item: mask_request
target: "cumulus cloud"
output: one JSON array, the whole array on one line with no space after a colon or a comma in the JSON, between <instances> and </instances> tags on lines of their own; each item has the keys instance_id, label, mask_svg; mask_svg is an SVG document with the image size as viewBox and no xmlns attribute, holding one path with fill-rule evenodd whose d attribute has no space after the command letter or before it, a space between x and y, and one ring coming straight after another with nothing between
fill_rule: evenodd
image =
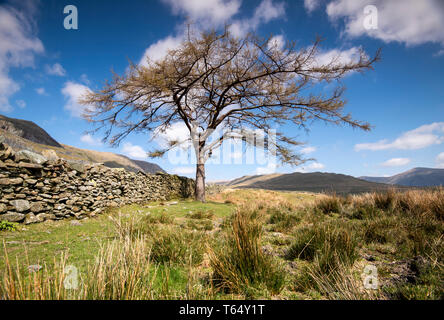
<instances>
[{"instance_id":1,"label":"cumulus cloud","mask_svg":"<svg viewBox=\"0 0 444 320\"><path fill-rule=\"evenodd\" d=\"M5 112L12 111L12 107L9 102L9 98L20 89L20 85L12 79L9 74L10 69L14 67L34 67L34 56L44 52L44 47L41 41L33 33L33 18L29 10L18 10L9 5L3 4L0 7L0 111Z\"/></svg>"},{"instance_id":2,"label":"cumulus cloud","mask_svg":"<svg viewBox=\"0 0 444 320\"><path fill-rule=\"evenodd\" d=\"M268 44L268 48L271 49L273 49L272 48L276 50L281 51L284 49L285 43L285 39L283 35L276 35L271 38Z\"/></svg>"},{"instance_id":3,"label":"cumulus cloud","mask_svg":"<svg viewBox=\"0 0 444 320\"><path fill-rule=\"evenodd\" d=\"M202 23L207 26L219 26L227 21L238 12L241 4L241 0L230 0L226 1L222 0L207 0L203 1L199 0L164 0L162 1L170 5L174 14L183 14L194 22Z\"/></svg>"},{"instance_id":4,"label":"cumulus cloud","mask_svg":"<svg viewBox=\"0 0 444 320\"><path fill-rule=\"evenodd\" d=\"M84 112L88 109L93 109L89 106L80 105L78 101L84 95L91 90L86 86L75 82L67 81L61 91L67 101L64 107L66 110L70 112L71 116L76 117L81 117Z\"/></svg>"},{"instance_id":5,"label":"cumulus cloud","mask_svg":"<svg viewBox=\"0 0 444 320\"><path fill-rule=\"evenodd\" d=\"M177 48L181 44L184 39L183 35L179 35L175 36L169 36L156 42L148 47L145 51L139 63L141 65L146 66L148 59L155 61L159 60L165 56L168 52L170 50Z\"/></svg>"},{"instance_id":6,"label":"cumulus cloud","mask_svg":"<svg viewBox=\"0 0 444 320\"><path fill-rule=\"evenodd\" d=\"M444 122L438 122L421 126L413 130L404 133L392 142L386 139L371 143L363 143L355 145L355 151L368 150L374 151L391 149L410 150L421 149L426 147L444 142Z\"/></svg>"},{"instance_id":7,"label":"cumulus cloud","mask_svg":"<svg viewBox=\"0 0 444 320\"><path fill-rule=\"evenodd\" d=\"M45 72L50 75L61 76L65 76L66 74L66 72L62 65L58 63L56 63L52 65L46 65L45 68Z\"/></svg>"},{"instance_id":8,"label":"cumulus cloud","mask_svg":"<svg viewBox=\"0 0 444 320\"><path fill-rule=\"evenodd\" d=\"M306 173L316 171L325 168L325 165L321 163L317 162L313 162L308 165L305 165L297 168L295 171L296 172Z\"/></svg>"},{"instance_id":9,"label":"cumulus cloud","mask_svg":"<svg viewBox=\"0 0 444 320\"><path fill-rule=\"evenodd\" d=\"M85 143L92 146L98 146L102 145L102 143L99 138L95 138L89 134L86 134L81 136L80 140Z\"/></svg>"},{"instance_id":10,"label":"cumulus cloud","mask_svg":"<svg viewBox=\"0 0 444 320\"><path fill-rule=\"evenodd\" d=\"M47 95L45 88L41 87L34 90L38 93L36 94L43 95Z\"/></svg>"},{"instance_id":11,"label":"cumulus cloud","mask_svg":"<svg viewBox=\"0 0 444 320\"><path fill-rule=\"evenodd\" d=\"M255 10L253 16L250 18L235 21L231 23L230 30L233 35L240 37L252 30L255 30L259 25L263 23L267 23L272 20L284 17L285 15L285 6L283 2L276 3L271 0L263 0Z\"/></svg>"},{"instance_id":12,"label":"cumulus cloud","mask_svg":"<svg viewBox=\"0 0 444 320\"><path fill-rule=\"evenodd\" d=\"M301 148L301 153L305 154L309 154L314 152L318 149L317 148L312 146L307 146L309 147L306 147L302 149Z\"/></svg>"},{"instance_id":13,"label":"cumulus cloud","mask_svg":"<svg viewBox=\"0 0 444 320\"><path fill-rule=\"evenodd\" d=\"M147 152L141 147L137 145L133 145L132 143L128 142L123 144L122 151L123 154L133 159L139 159L144 160L148 158Z\"/></svg>"},{"instance_id":14,"label":"cumulus cloud","mask_svg":"<svg viewBox=\"0 0 444 320\"><path fill-rule=\"evenodd\" d=\"M381 165L386 167L390 167L403 166L408 164L412 161L408 158L392 158L382 163Z\"/></svg>"},{"instance_id":15,"label":"cumulus cloud","mask_svg":"<svg viewBox=\"0 0 444 320\"><path fill-rule=\"evenodd\" d=\"M173 169L173 173L181 175L190 175L195 173L195 168L193 167L177 167Z\"/></svg>"},{"instance_id":16,"label":"cumulus cloud","mask_svg":"<svg viewBox=\"0 0 444 320\"><path fill-rule=\"evenodd\" d=\"M444 152L443 152L439 154L438 155L436 158L436 166L439 168L444 168Z\"/></svg>"},{"instance_id":17,"label":"cumulus cloud","mask_svg":"<svg viewBox=\"0 0 444 320\"><path fill-rule=\"evenodd\" d=\"M17 100L16 103L18 107L22 109L26 107L26 102L23 100Z\"/></svg>"},{"instance_id":18,"label":"cumulus cloud","mask_svg":"<svg viewBox=\"0 0 444 320\"><path fill-rule=\"evenodd\" d=\"M252 30L256 29L259 25L284 16L285 12L283 3L276 3L271 0L263 0L255 10L253 16L250 18L238 20L233 20L233 18L239 10L241 4L241 0L232 0L228 1L220 0L208 0L204 1L194 0L162 0L167 4L171 6L173 13L185 15L200 28L218 27L225 23L230 24L230 31L236 36L241 36ZM177 48L185 39L185 34L183 30L176 35L171 35L152 44L145 51L139 63L141 65L146 65L148 58L153 61L157 61L165 56L169 50ZM283 37L276 37L276 40L283 40Z\"/></svg>"},{"instance_id":19,"label":"cumulus cloud","mask_svg":"<svg viewBox=\"0 0 444 320\"><path fill-rule=\"evenodd\" d=\"M304 0L304 6L309 13L315 10L319 7L320 3L320 0Z\"/></svg>"},{"instance_id":20,"label":"cumulus cloud","mask_svg":"<svg viewBox=\"0 0 444 320\"><path fill-rule=\"evenodd\" d=\"M307 166L308 171L309 170L316 170L325 168L325 165L321 163L315 162L312 163Z\"/></svg>"},{"instance_id":21,"label":"cumulus cloud","mask_svg":"<svg viewBox=\"0 0 444 320\"><path fill-rule=\"evenodd\" d=\"M256 170L256 174L259 175L272 174L276 172L277 167L276 163L271 162L265 167L257 167Z\"/></svg>"},{"instance_id":22,"label":"cumulus cloud","mask_svg":"<svg viewBox=\"0 0 444 320\"><path fill-rule=\"evenodd\" d=\"M358 62L361 56L362 51L360 47L354 47L345 50L335 49L321 51L316 55L314 64L318 67L327 65L338 66L354 62Z\"/></svg>"},{"instance_id":23,"label":"cumulus cloud","mask_svg":"<svg viewBox=\"0 0 444 320\"><path fill-rule=\"evenodd\" d=\"M387 42L396 42L403 43L409 46L417 45L427 43L438 43L444 46L444 10L444 2L440 0L409 0L397 1L375 0L370 1L366 0L335 0L330 2L327 6L326 12L332 21L342 20L345 24L345 28L343 32L350 37L357 37L365 35ZM364 26L364 22L366 15L363 10L369 4L375 6L378 10L378 24L377 29L373 29L367 30Z\"/></svg>"},{"instance_id":24,"label":"cumulus cloud","mask_svg":"<svg viewBox=\"0 0 444 320\"><path fill-rule=\"evenodd\" d=\"M184 122L177 122L170 125L171 126L164 131L156 130L154 134L154 139L162 148L166 148L171 144L168 144L172 141L177 141L181 147L186 148L190 146L189 138L190 140L190 134L188 129Z\"/></svg>"}]
</instances>

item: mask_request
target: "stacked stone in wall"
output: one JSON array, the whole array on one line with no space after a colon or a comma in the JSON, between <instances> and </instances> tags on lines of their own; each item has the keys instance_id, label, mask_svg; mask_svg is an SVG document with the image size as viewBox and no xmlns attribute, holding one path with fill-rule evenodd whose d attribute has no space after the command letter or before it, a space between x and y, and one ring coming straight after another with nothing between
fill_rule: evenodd
<instances>
[{"instance_id":1,"label":"stacked stone in wall","mask_svg":"<svg viewBox=\"0 0 444 320\"><path fill-rule=\"evenodd\" d=\"M47 158L35 153L24 150L15 152L7 145L0 142L0 221L21 222L26 224L74 217L80 219L100 213L107 207L120 206L135 203L144 203L150 201L192 196L194 192L194 180L188 178L165 174L146 174L142 172L136 173L117 168L109 168L99 164L86 164L68 161L54 157Z\"/></svg>"}]
</instances>

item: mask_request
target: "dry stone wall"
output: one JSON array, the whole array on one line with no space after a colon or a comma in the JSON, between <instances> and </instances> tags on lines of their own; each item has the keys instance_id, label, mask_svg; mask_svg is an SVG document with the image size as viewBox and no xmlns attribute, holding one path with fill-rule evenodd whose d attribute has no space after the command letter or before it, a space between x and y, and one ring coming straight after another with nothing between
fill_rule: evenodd
<instances>
[{"instance_id":1,"label":"dry stone wall","mask_svg":"<svg viewBox=\"0 0 444 320\"><path fill-rule=\"evenodd\" d=\"M194 180L173 175L163 174L150 174L129 172L123 169L112 169L99 164L87 164L71 162L52 156L47 158L35 153L23 150L15 152L7 145L0 142L0 221L20 222L26 224L73 217L80 219L101 213L105 208L135 203L142 203L154 200L166 200L178 197L189 197L193 195L194 189Z\"/></svg>"}]
</instances>

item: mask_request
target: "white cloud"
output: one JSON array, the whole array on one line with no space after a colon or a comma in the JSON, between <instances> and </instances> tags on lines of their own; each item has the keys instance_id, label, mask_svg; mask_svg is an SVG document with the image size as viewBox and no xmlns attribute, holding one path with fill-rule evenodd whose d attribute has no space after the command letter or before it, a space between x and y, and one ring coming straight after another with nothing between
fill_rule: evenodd
<instances>
[{"instance_id":1,"label":"white cloud","mask_svg":"<svg viewBox=\"0 0 444 320\"><path fill-rule=\"evenodd\" d=\"M325 165L321 163L317 162L313 162L309 164L310 165L300 167L295 170L295 172L299 172L304 173L311 172L325 168Z\"/></svg>"},{"instance_id":2,"label":"white cloud","mask_svg":"<svg viewBox=\"0 0 444 320\"><path fill-rule=\"evenodd\" d=\"M169 36L165 38L158 41L147 48L144 53L142 58L139 63L140 65L144 65L146 66L148 58L153 61L159 60L165 56L168 52L170 50L177 48L181 44L184 39L182 35L176 36Z\"/></svg>"},{"instance_id":3,"label":"white cloud","mask_svg":"<svg viewBox=\"0 0 444 320\"><path fill-rule=\"evenodd\" d=\"M43 95L47 95L45 88L42 87L40 88L35 89L35 91L38 93L36 94Z\"/></svg>"},{"instance_id":4,"label":"white cloud","mask_svg":"<svg viewBox=\"0 0 444 320\"><path fill-rule=\"evenodd\" d=\"M91 82L86 74L82 74L80 77L80 81L85 84L88 85L92 84L91 83Z\"/></svg>"},{"instance_id":5,"label":"white cloud","mask_svg":"<svg viewBox=\"0 0 444 320\"><path fill-rule=\"evenodd\" d=\"M333 66L346 64L354 62L358 62L361 56L361 47L352 47L352 48L345 50L334 49L326 51L321 51L316 55L314 65L320 67L318 66L323 66L327 65L332 64Z\"/></svg>"},{"instance_id":6,"label":"white cloud","mask_svg":"<svg viewBox=\"0 0 444 320\"><path fill-rule=\"evenodd\" d=\"M443 168L444 170L444 152L443 152L439 154L438 155L436 158L436 163L438 168Z\"/></svg>"},{"instance_id":7,"label":"white cloud","mask_svg":"<svg viewBox=\"0 0 444 320\"><path fill-rule=\"evenodd\" d=\"M63 76L67 75L66 74L66 72L62 65L58 63L56 63L51 66L52 65L46 65L45 68L46 73L50 75Z\"/></svg>"},{"instance_id":8,"label":"white cloud","mask_svg":"<svg viewBox=\"0 0 444 320\"><path fill-rule=\"evenodd\" d=\"M424 125L410 131L405 132L398 138L391 142L386 139L371 143L363 143L355 145L355 151L366 150L374 151L392 149L410 150L421 149L436 144L441 144L444 140L444 122L438 122L427 125Z\"/></svg>"},{"instance_id":9,"label":"white cloud","mask_svg":"<svg viewBox=\"0 0 444 320\"><path fill-rule=\"evenodd\" d=\"M190 175L196 172L194 167L177 167L173 169L173 173L181 175Z\"/></svg>"},{"instance_id":10,"label":"white cloud","mask_svg":"<svg viewBox=\"0 0 444 320\"><path fill-rule=\"evenodd\" d=\"M370 1L366 0L335 0L330 2L327 6L326 12L332 21L337 21L342 19L345 23L345 28L344 33L351 37L357 37L365 35L387 42L398 42L403 43L409 46L422 44L430 42L435 43L439 43L444 46L444 4L443 0L409 0L397 1L375 0ZM378 24L377 29L373 29L367 30L364 26L365 15L363 11L365 6L370 4L373 5L378 9Z\"/></svg>"},{"instance_id":11,"label":"white cloud","mask_svg":"<svg viewBox=\"0 0 444 320\"><path fill-rule=\"evenodd\" d=\"M71 116L76 117L81 117L84 112L88 109L92 109L93 108L78 104L79 99L90 90L87 86L75 82L67 81L61 91L67 100L66 104L65 104L64 108L70 112Z\"/></svg>"},{"instance_id":12,"label":"white cloud","mask_svg":"<svg viewBox=\"0 0 444 320\"><path fill-rule=\"evenodd\" d=\"M285 43L285 39L283 35L276 35L271 38L268 44L268 48L270 49L272 48L276 50L281 51L284 49Z\"/></svg>"},{"instance_id":13,"label":"white cloud","mask_svg":"<svg viewBox=\"0 0 444 320\"><path fill-rule=\"evenodd\" d=\"M241 0L231 0L227 1L221 0L207 0L203 1L197 0L162 0L170 6L175 14L184 14L196 24L198 29L202 27L205 28L221 26L224 23L230 24L230 31L236 36L241 36L251 30L255 29L262 23L266 23L272 20L285 16L284 3L275 3L271 0L263 0L255 10L254 14L251 18L233 21L233 17L238 11L241 4ZM171 35L152 44L145 51L139 63L141 65L146 65L148 57L153 61L157 61L165 56L169 50L177 48L185 39L185 31L183 27L181 31L176 35Z\"/></svg>"},{"instance_id":14,"label":"white cloud","mask_svg":"<svg viewBox=\"0 0 444 320\"><path fill-rule=\"evenodd\" d=\"M263 0L256 9L252 17L250 18L235 21L231 24L230 28L230 32L235 36L240 37L252 30L255 30L259 25L263 23L267 23L272 20L284 17L285 15L285 6L283 2L277 3L270 0Z\"/></svg>"},{"instance_id":15,"label":"white cloud","mask_svg":"<svg viewBox=\"0 0 444 320\"><path fill-rule=\"evenodd\" d=\"M18 10L8 5L0 5L0 111L5 112L11 111L12 107L9 102L9 98L21 88L9 75L10 68L15 67L30 67L34 66L34 55L44 52L44 47L41 41L33 35L33 18L26 13L27 10Z\"/></svg>"},{"instance_id":16,"label":"white cloud","mask_svg":"<svg viewBox=\"0 0 444 320\"><path fill-rule=\"evenodd\" d=\"M26 102L23 100L17 100L16 103L19 107L20 108L22 109L26 107Z\"/></svg>"},{"instance_id":17,"label":"white cloud","mask_svg":"<svg viewBox=\"0 0 444 320\"><path fill-rule=\"evenodd\" d=\"M257 167L256 170L256 174L259 175L271 174L276 172L277 165L276 164L276 163L271 162L265 167Z\"/></svg>"},{"instance_id":18,"label":"white cloud","mask_svg":"<svg viewBox=\"0 0 444 320\"><path fill-rule=\"evenodd\" d=\"M320 3L320 0L304 0L304 6L309 13L315 10L319 7Z\"/></svg>"},{"instance_id":19,"label":"white cloud","mask_svg":"<svg viewBox=\"0 0 444 320\"><path fill-rule=\"evenodd\" d=\"M188 129L184 122L177 122L172 124L169 128L162 132L158 128L155 132L155 140L162 148L166 148L169 146L169 142L174 141L178 141L181 147L188 148L190 145L189 138L190 140L190 134Z\"/></svg>"},{"instance_id":20,"label":"white cloud","mask_svg":"<svg viewBox=\"0 0 444 320\"><path fill-rule=\"evenodd\" d=\"M84 134L86 135L81 136L80 140L85 143L94 146L98 146L102 145L102 141L101 143L100 139L95 138L89 134Z\"/></svg>"},{"instance_id":21,"label":"white cloud","mask_svg":"<svg viewBox=\"0 0 444 320\"><path fill-rule=\"evenodd\" d=\"M306 148L301 149L301 153L305 154L309 154L314 152L318 149L316 147L310 146L308 147L304 147Z\"/></svg>"},{"instance_id":22,"label":"white cloud","mask_svg":"<svg viewBox=\"0 0 444 320\"><path fill-rule=\"evenodd\" d=\"M321 163L315 162L314 162L310 164L306 167L310 170L316 170L325 168L325 165Z\"/></svg>"},{"instance_id":23,"label":"white cloud","mask_svg":"<svg viewBox=\"0 0 444 320\"><path fill-rule=\"evenodd\" d=\"M148 158L147 152L141 147L137 145L133 145L132 143L128 142L123 144L122 153L133 159L139 159L144 160Z\"/></svg>"},{"instance_id":24,"label":"white cloud","mask_svg":"<svg viewBox=\"0 0 444 320\"><path fill-rule=\"evenodd\" d=\"M174 14L183 14L192 21L202 23L207 26L219 26L227 21L238 12L241 4L241 0L230 0L226 1L222 0L207 0L203 1L199 0L162 0L171 6Z\"/></svg>"},{"instance_id":25,"label":"white cloud","mask_svg":"<svg viewBox=\"0 0 444 320\"><path fill-rule=\"evenodd\" d=\"M403 166L406 165L411 162L411 160L407 158L394 158L390 159L381 164L382 166L389 167Z\"/></svg>"}]
</instances>

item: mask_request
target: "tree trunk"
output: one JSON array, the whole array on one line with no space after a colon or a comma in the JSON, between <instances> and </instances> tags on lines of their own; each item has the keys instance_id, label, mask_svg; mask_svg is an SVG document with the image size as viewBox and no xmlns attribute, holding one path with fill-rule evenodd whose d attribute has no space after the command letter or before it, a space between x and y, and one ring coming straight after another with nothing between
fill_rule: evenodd
<instances>
[{"instance_id":1,"label":"tree trunk","mask_svg":"<svg viewBox=\"0 0 444 320\"><path fill-rule=\"evenodd\" d=\"M205 164L197 164L196 171L196 176L195 195L195 199L198 201L204 202L206 201L205 196Z\"/></svg>"}]
</instances>

